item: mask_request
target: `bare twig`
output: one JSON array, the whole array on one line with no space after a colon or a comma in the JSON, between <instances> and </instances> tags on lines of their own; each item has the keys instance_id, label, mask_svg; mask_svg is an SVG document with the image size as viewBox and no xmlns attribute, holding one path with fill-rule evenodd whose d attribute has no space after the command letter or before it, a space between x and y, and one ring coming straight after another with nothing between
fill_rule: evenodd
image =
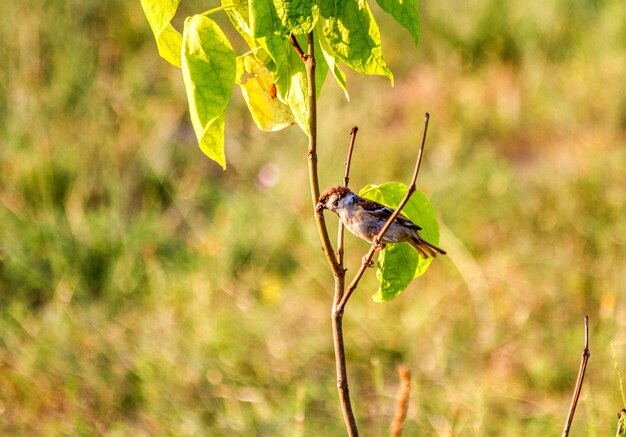
<instances>
[{"instance_id":1,"label":"bare twig","mask_svg":"<svg viewBox=\"0 0 626 437\"><path fill-rule=\"evenodd\" d=\"M414 172L406 194L398 206L393 213L388 219L379 233L373 240L369 251L363 259L362 264L360 268L352 281L348 286L340 302L334 311L343 312L345 306L349 298L356 288L365 271L370 263L373 256L379 247L379 245L388 229L416 190L416 180L419 173L428 126L430 115L426 113L424 121L424 128L422 140L416 161Z\"/></svg>"},{"instance_id":2,"label":"bare twig","mask_svg":"<svg viewBox=\"0 0 626 437\"><path fill-rule=\"evenodd\" d=\"M411 377L410 369L403 365L398 367L398 372L400 379L400 385L397 396L395 415L390 428L390 437L400 437L403 429L409 404L409 399L411 383L410 379Z\"/></svg>"},{"instance_id":3,"label":"bare twig","mask_svg":"<svg viewBox=\"0 0 626 437\"><path fill-rule=\"evenodd\" d=\"M353 151L356 137L358 131L358 127L354 126L351 130L350 137L350 142L347 156L345 164L344 182L344 186L348 188L349 182L349 176Z\"/></svg>"},{"instance_id":4,"label":"bare twig","mask_svg":"<svg viewBox=\"0 0 626 437\"><path fill-rule=\"evenodd\" d=\"M581 391L588 361L590 356L589 345L588 320L588 316L585 314L584 319L585 330L584 337L584 348L578 373L574 391L567 418L563 432L561 437L566 437L568 436Z\"/></svg>"},{"instance_id":5,"label":"bare twig","mask_svg":"<svg viewBox=\"0 0 626 437\"><path fill-rule=\"evenodd\" d=\"M343 182L345 187L348 187L349 183L349 175L351 164L351 162L356 135L358 131L358 127L355 126L351 129L350 140L347 157L345 164L345 170ZM343 267L343 258L344 250L343 246L344 240L344 227L343 223L339 220L338 229L337 258L337 261L340 266Z\"/></svg>"}]
</instances>

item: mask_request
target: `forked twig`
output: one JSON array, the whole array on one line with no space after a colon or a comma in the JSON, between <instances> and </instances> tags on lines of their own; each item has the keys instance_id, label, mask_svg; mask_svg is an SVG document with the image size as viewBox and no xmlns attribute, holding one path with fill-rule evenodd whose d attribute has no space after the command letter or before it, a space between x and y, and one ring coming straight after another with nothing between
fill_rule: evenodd
<instances>
[{"instance_id":1,"label":"forked twig","mask_svg":"<svg viewBox=\"0 0 626 437\"><path fill-rule=\"evenodd\" d=\"M588 361L590 356L589 343L588 320L590 319L585 314L584 319L585 330L584 337L584 348L578 373L573 395L564 429L563 430L562 437L566 437L568 436L581 391Z\"/></svg>"},{"instance_id":2,"label":"forked twig","mask_svg":"<svg viewBox=\"0 0 626 437\"><path fill-rule=\"evenodd\" d=\"M363 259L361 266L351 283L348 286L341 300L334 310L336 312L343 312L345 306L349 298L356 288L365 271L370 263L373 256L379 247L379 245L388 229L416 190L416 180L420 169L426 137L430 115L426 112L424 122L424 128L422 140L416 161L414 172L409 186L407 192L402 200L391 216L390 216L381 230L373 240L369 251Z\"/></svg>"},{"instance_id":3,"label":"forked twig","mask_svg":"<svg viewBox=\"0 0 626 437\"><path fill-rule=\"evenodd\" d=\"M345 187L348 187L349 183L349 174L351 165L351 161L355 142L356 135L358 131L358 127L356 126L351 129L350 138L350 142L348 150L347 157L345 164L345 170L343 182ZM339 220L338 231L337 258L338 264L343 268L344 242L344 232L345 228L342 222Z\"/></svg>"},{"instance_id":4,"label":"forked twig","mask_svg":"<svg viewBox=\"0 0 626 437\"><path fill-rule=\"evenodd\" d=\"M309 58L309 56L314 56L304 52L298 42L294 34L292 32L289 37L289 42L291 43L300 59L306 64Z\"/></svg>"},{"instance_id":5,"label":"forked twig","mask_svg":"<svg viewBox=\"0 0 626 437\"><path fill-rule=\"evenodd\" d=\"M401 384L398 391L395 415L390 428L390 437L400 437L404 426L408 409L411 383L410 379L411 377L410 369L403 365L398 367L398 371Z\"/></svg>"}]
</instances>

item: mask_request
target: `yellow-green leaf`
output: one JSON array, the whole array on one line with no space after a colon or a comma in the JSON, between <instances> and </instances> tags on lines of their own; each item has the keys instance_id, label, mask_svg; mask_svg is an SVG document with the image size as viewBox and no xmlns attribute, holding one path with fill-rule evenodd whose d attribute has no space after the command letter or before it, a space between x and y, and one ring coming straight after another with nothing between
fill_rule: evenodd
<instances>
[{"instance_id":1,"label":"yellow-green leaf","mask_svg":"<svg viewBox=\"0 0 626 437\"><path fill-rule=\"evenodd\" d=\"M317 0L274 0L274 4L276 8L277 14L280 19L283 26L291 33L300 35L308 33L313 30L319 16L319 8Z\"/></svg>"},{"instance_id":2,"label":"yellow-green leaf","mask_svg":"<svg viewBox=\"0 0 626 437\"><path fill-rule=\"evenodd\" d=\"M332 54L357 72L374 75L382 75L388 77L393 84L393 76L383 59L379 29L368 5L365 1L360 4L356 1L332 0L323 0L321 4L322 35L326 40L328 47L332 50Z\"/></svg>"},{"instance_id":3,"label":"yellow-green leaf","mask_svg":"<svg viewBox=\"0 0 626 437\"><path fill-rule=\"evenodd\" d=\"M265 131L276 131L296 123L288 106L283 103L278 99L276 86L274 76L263 63L257 60L253 55L249 54L237 58L237 68L236 81L240 86L242 93L250 111L254 121L258 128Z\"/></svg>"},{"instance_id":4,"label":"yellow-green leaf","mask_svg":"<svg viewBox=\"0 0 626 437\"><path fill-rule=\"evenodd\" d=\"M180 0L141 0L141 4L155 38L160 56L176 67L181 67L181 56L182 36L170 23L176 12Z\"/></svg>"},{"instance_id":5,"label":"yellow-green leaf","mask_svg":"<svg viewBox=\"0 0 626 437\"><path fill-rule=\"evenodd\" d=\"M278 16L274 2L271 0L255 0L249 2L249 23L251 35L255 38L263 37L278 34L288 35L288 30L282 26L281 20Z\"/></svg>"},{"instance_id":6,"label":"yellow-green leaf","mask_svg":"<svg viewBox=\"0 0 626 437\"><path fill-rule=\"evenodd\" d=\"M390 14L394 19L411 33L416 46L418 46L420 29L418 9L418 4L417 0L377 0L378 5L386 12Z\"/></svg>"},{"instance_id":7,"label":"yellow-green leaf","mask_svg":"<svg viewBox=\"0 0 626 437\"><path fill-rule=\"evenodd\" d=\"M224 113L233 91L235 81L236 63L236 56L226 37L217 24L210 19L201 15L196 15L186 19L183 37L182 66L183 78L187 94L191 119L201 150L225 169L226 165L224 150Z\"/></svg>"},{"instance_id":8,"label":"yellow-green leaf","mask_svg":"<svg viewBox=\"0 0 626 437\"><path fill-rule=\"evenodd\" d=\"M320 50L327 65L329 70L332 74L340 88L342 89L347 100L350 100L347 88L346 77L343 71L339 67L339 63L335 56L326 39L322 37L318 37L322 34L322 26L318 24L317 29L317 35L318 35L317 41L319 42ZM316 56L319 60L320 56Z\"/></svg>"}]
</instances>

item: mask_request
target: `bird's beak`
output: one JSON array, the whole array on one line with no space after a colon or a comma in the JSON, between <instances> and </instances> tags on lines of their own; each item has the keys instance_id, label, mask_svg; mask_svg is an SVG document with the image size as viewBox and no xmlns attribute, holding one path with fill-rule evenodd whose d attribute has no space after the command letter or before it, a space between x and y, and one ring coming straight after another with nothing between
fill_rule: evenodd
<instances>
[{"instance_id":1,"label":"bird's beak","mask_svg":"<svg viewBox=\"0 0 626 437\"><path fill-rule=\"evenodd\" d=\"M322 212L324 208L324 205L320 202L319 201L315 207L315 212L318 213Z\"/></svg>"}]
</instances>

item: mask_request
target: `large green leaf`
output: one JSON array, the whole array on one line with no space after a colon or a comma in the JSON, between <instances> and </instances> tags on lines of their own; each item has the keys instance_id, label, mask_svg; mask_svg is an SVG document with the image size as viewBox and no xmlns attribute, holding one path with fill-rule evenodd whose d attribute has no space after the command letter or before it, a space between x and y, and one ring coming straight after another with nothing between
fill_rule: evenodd
<instances>
[{"instance_id":1,"label":"large green leaf","mask_svg":"<svg viewBox=\"0 0 626 437\"><path fill-rule=\"evenodd\" d=\"M141 4L155 38L160 56L175 66L181 68L181 56L182 36L170 23L174 16L181 0L141 0Z\"/></svg>"},{"instance_id":2,"label":"large green leaf","mask_svg":"<svg viewBox=\"0 0 626 437\"><path fill-rule=\"evenodd\" d=\"M423 259L407 242L397 244L390 244L380 253L377 263L377 277L380 283L380 287L372 298L378 302L388 301L392 299L405 289L413 279L424 273L431 262L433 258ZM439 241L439 229L434 210L427 198L419 189L413 194L401 213L423 228L419 234L431 243L437 245ZM396 182L392 182L379 185L368 185L359 192L360 196L376 201L392 208L397 207L408 190L406 185Z\"/></svg>"},{"instance_id":3,"label":"large green leaf","mask_svg":"<svg viewBox=\"0 0 626 437\"><path fill-rule=\"evenodd\" d=\"M382 75L388 77L393 85L393 76L383 59L379 29L372 14L367 2L363 2L339 0L322 0L320 13L323 20L322 25L322 35L326 40L332 54L357 72L374 75Z\"/></svg>"},{"instance_id":4,"label":"large green leaf","mask_svg":"<svg viewBox=\"0 0 626 437\"><path fill-rule=\"evenodd\" d=\"M420 29L418 9L418 4L417 0L377 0L378 5L386 12L390 14L393 18L410 32L417 47L418 46Z\"/></svg>"},{"instance_id":5,"label":"large green leaf","mask_svg":"<svg viewBox=\"0 0 626 437\"><path fill-rule=\"evenodd\" d=\"M224 113L233 91L235 82L236 62L236 56L225 35L214 21L202 15L196 15L186 19L183 37L182 66L183 78L189 103L190 117L201 149L205 154L225 168L226 164L224 149Z\"/></svg>"},{"instance_id":6,"label":"large green leaf","mask_svg":"<svg viewBox=\"0 0 626 437\"><path fill-rule=\"evenodd\" d=\"M306 34L313 30L319 16L319 11L318 0L274 0L275 7L282 24L288 31L298 35Z\"/></svg>"}]
</instances>

